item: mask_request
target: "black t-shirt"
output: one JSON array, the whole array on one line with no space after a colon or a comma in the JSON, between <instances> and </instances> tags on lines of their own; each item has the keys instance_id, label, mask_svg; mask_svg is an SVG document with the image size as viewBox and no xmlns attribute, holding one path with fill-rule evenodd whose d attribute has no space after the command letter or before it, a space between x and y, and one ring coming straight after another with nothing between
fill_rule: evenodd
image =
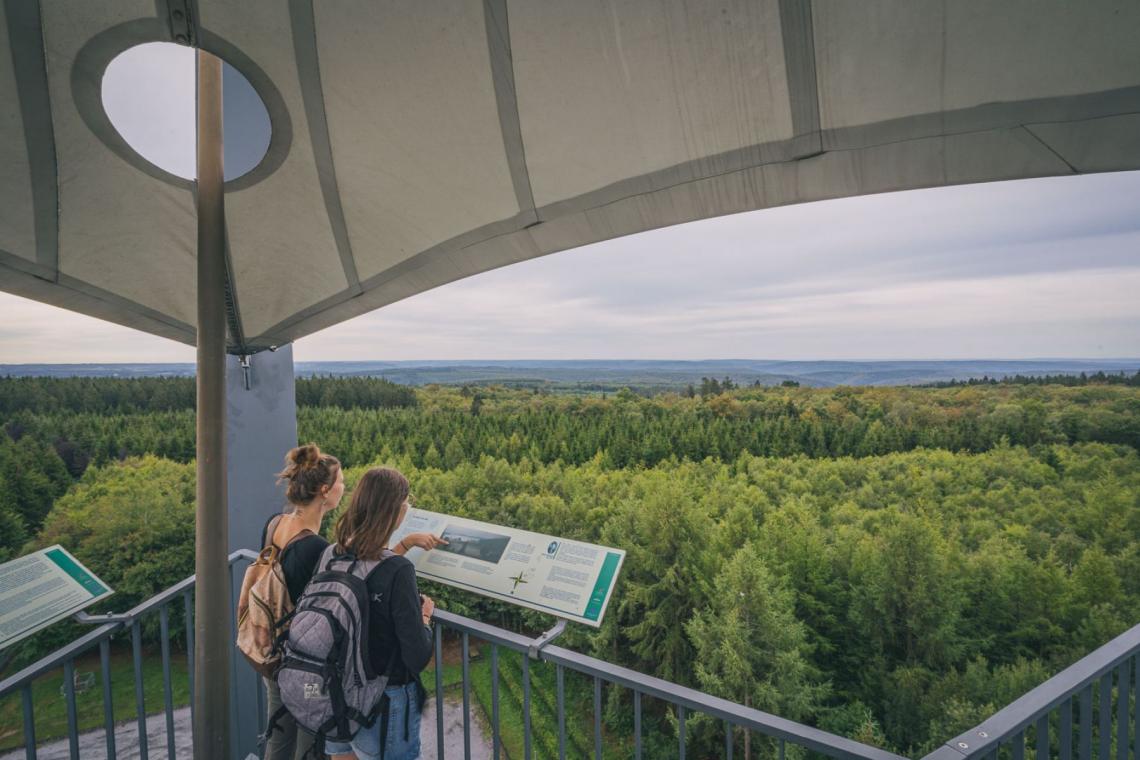
<instances>
[{"instance_id":1,"label":"black t-shirt","mask_svg":"<svg viewBox=\"0 0 1140 760\"><path fill-rule=\"evenodd\" d=\"M371 600L369 625L370 639L369 655L373 666L378 672L387 667L390 685L406 684L416 679L432 656L433 640L431 631L423 624L414 564L402 556L391 556L368 576L368 589Z\"/></svg>"},{"instance_id":2,"label":"black t-shirt","mask_svg":"<svg viewBox=\"0 0 1140 760\"><path fill-rule=\"evenodd\" d=\"M291 600L295 604L314 573L322 552L328 545L328 541L318 535L314 534L298 538L285 548L279 559ZM270 517L263 529L261 546L265 546L269 525L277 515Z\"/></svg>"}]
</instances>

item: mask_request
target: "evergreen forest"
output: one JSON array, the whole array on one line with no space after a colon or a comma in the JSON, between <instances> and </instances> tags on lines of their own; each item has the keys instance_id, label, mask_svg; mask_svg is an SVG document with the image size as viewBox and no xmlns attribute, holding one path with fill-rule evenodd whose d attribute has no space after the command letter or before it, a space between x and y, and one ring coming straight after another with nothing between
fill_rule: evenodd
<instances>
[{"instance_id":1,"label":"evergreen forest","mask_svg":"<svg viewBox=\"0 0 1140 760\"><path fill-rule=\"evenodd\" d=\"M742 387L714 380L686 392L646 396L628 389L607 396L549 395L538 390L496 387L403 387L378 379L316 377L297 381L299 436L342 459L349 491L369 465L392 464L409 476L418 507L624 548L628 555L604 624L598 632L573 625L560 643L601 658L910 756L925 753L1140 621L1140 388L1129 382L979 382L930 387ZM60 542L117 590L107 609L123 610L194 572L194 381L182 378L4 378L0 384L0 562L39 547ZM529 634L549 627L551 618L441 586L426 586L441 607ZM1 676L70 640L82 629L64 622L0 655ZM724 728L697 719L686 727L693 757L717 756ZM630 734L630 694L607 690L605 723L614 737ZM649 712L647 741L676 746L671 715Z\"/></svg>"}]
</instances>

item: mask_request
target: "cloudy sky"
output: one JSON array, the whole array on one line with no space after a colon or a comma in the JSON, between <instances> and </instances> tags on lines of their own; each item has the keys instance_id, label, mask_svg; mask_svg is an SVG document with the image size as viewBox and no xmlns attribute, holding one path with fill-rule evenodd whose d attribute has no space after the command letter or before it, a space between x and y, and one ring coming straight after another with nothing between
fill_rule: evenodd
<instances>
[{"instance_id":1,"label":"cloudy sky","mask_svg":"<svg viewBox=\"0 0 1140 760\"><path fill-rule=\"evenodd\" d=\"M431 291L303 339L294 348L297 360L540 358L769 358L812 359L1138 357L1140 348L1140 172L924 190L787 207L698 222L598 244L493 271ZM7 318L0 327L0 362L193 361L190 348L4 294L0 303Z\"/></svg>"},{"instance_id":2,"label":"cloudy sky","mask_svg":"<svg viewBox=\"0 0 1140 760\"><path fill-rule=\"evenodd\" d=\"M303 339L295 345L297 360L584 358L928 359L953 358L1140 357L1140 171L946 188L849 199L766 210L668 228L548 256L444 286ZM155 361L194 361L192 348L1 293L0 363ZM143 89L143 83L126 81L121 91Z\"/></svg>"}]
</instances>

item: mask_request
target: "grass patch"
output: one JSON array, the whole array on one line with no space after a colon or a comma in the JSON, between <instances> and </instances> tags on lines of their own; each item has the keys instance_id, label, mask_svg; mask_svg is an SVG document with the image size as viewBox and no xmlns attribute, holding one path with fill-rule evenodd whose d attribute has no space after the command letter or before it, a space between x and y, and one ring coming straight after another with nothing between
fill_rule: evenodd
<instances>
[{"instance_id":1,"label":"grass patch","mask_svg":"<svg viewBox=\"0 0 1140 760\"><path fill-rule=\"evenodd\" d=\"M38 744L67 736L67 704L61 689L64 682L63 669L59 668L35 680L32 685L36 739ZM103 727L104 717L102 674L98 648L74 660L76 673L94 673L95 683L84 692L76 694L77 721L79 732ZM111 646L111 683L113 714L116 723L136 718L133 658L129 643L124 646ZM142 674L145 710L149 715L164 710L164 694L161 652L156 648L153 651L144 648ZM24 746L21 693L17 691L0 700L0 751ZM171 651L171 683L174 708L189 705L189 680L185 653Z\"/></svg>"},{"instance_id":2,"label":"grass patch","mask_svg":"<svg viewBox=\"0 0 1140 760\"><path fill-rule=\"evenodd\" d=\"M499 713L500 739L506 758L522 758L525 750L522 664L523 654L500 647L498 655L499 675ZM531 728L532 750L535 757L558 757L558 716L555 666L546 663L530 661L531 692ZM564 674L567 745L567 757L587 757L593 753L593 703L592 680L568 671ZM491 644L471 644L472 659L469 666L473 717L486 728L485 735L490 741L493 711L492 693ZM462 668L460 663L448 664L444 658L443 681L445 692L455 697L462 693ZM603 730L603 748L607 754L621 750L622 746ZM423 681L430 695L434 696L435 672L433 665L424 672Z\"/></svg>"}]
</instances>

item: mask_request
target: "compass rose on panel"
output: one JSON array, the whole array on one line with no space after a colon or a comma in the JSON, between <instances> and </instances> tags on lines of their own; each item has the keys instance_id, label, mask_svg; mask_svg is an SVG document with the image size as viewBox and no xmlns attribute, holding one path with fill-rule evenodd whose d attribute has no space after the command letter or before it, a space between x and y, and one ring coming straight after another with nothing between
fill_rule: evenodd
<instances>
[{"instance_id":1,"label":"compass rose on panel","mask_svg":"<svg viewBox=\"0 0 1140 760\"><path fill-rule=\"evenodd\" d=\"M528 583L524 572L520 571L518 575L509 578L513 583L511 594L514 594L520 584L524 584Z\"/></svg>"}]
</instances>

